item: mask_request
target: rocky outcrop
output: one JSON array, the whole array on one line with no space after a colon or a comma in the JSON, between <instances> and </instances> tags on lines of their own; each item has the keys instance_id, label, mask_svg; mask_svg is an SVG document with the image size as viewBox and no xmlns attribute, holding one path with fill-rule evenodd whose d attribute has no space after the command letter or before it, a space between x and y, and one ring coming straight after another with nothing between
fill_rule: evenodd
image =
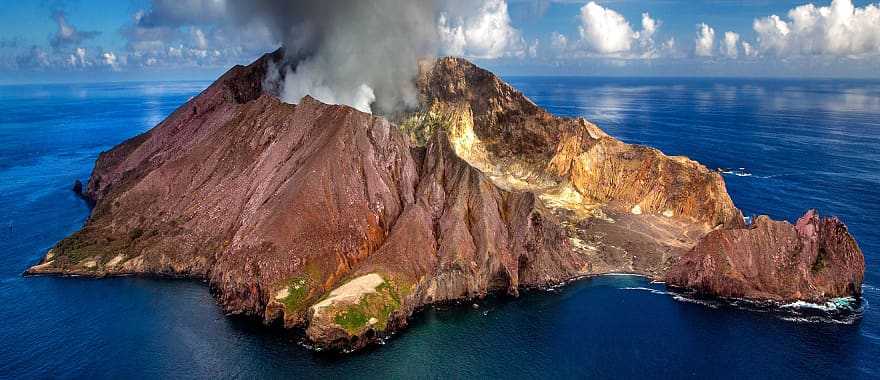
<instances>
[{"instance_id":1,"label":"rocky outcrop","mask_svg":"<svg viewBox=\"0 0 880 380\"><path fill-rule=\"evenodd\" d=\"M694 290L698 293L715 296L779 301L800 300L823 302L830 298L856 296L860 295L865 263L864 258L856 243L843 224L835 218L820 218L816 210L810 210L793 225L784 221L773 221L765 216L759 216L749 228L712 231L674 265L666 275L667 284Z\"/></svg>"},{"instance_id":2,"label":"rocky outcrop","mask_svg":"<svg viewBox=\"0 0 880 380\"><path fill-rule=\"evenodd\" d=\"M95 276L135 274L193 277L207 280L221 307L228 313L254 316L270 324L304 328L311 341L320 349L357 349L406 325L408 316L426 304L478 297L494 292L516 295L522 287L550 285L582 276L614 272L637 273L661 279L674 264L674 274L712 276L712 268L691 265L697 247L709 246L715 237L743 233L745 241L760 240L746 232L741 213L732 204L720 175L685 157L668 157L656 149L622 143L584 120L553 117L496 77L464 60L448 58L425 64L420 81L422 108L392 121L344 106L326 105L306 96L298 105L285 104L262 86L269 66L283 55L276 51L247 66L235 67L156 127L101 154L83 193L95 206L84 228L55 245L29 274L71 274ZM825 267L804 281L812 284L834 283L831 277L859 267L839 267L840 254L860 255L854 243L835 245L835 254L821 254ZM771 252L782 244L772 239L751 253ZM766 298L780 288L762 288L767 294L751 293ZM819 236L850 237L843 231ZM860 280L842 291L858 291ZM829 295L835 284L818 294Z\"/></svg>"}]
</instances>

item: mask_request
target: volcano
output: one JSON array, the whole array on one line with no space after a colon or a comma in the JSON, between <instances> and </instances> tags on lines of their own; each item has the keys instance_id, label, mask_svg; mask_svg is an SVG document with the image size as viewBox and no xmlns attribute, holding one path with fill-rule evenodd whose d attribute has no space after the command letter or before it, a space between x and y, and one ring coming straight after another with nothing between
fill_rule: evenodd
<instances>
[{"instance_id":1,"label":"volcano","mask_svg":"<svg viewBox=\"0 0 880 380\"><path fill-rule=\"evenodd\" d=\"M612 273L640 274L705 296L777 301L805 300L819 302L835 297L860 296L865 257L843 223L810 211L794 225L760 216L748 226L727 193L722 176L695 161L644 146L622 143L584 119L562 118L549 114L496 76L461 58L443 58L421 64L419 109L387 118L305 97L296 105L284 103L266 86L267 71L281 63L283 51L265 55L249 66L236 66L154 128L101 154L82 193L95 206L85 226L53 247L27 274L95 276L136 275L181 277L205 280L225 313L255 317L265 323L304 330L309 342L319 349L346 350L359 349L405 327L410 316L425 305L484 297L492 292L516 296L522 288L551 286L580 277Z\"/></svg>"}]
</instances>

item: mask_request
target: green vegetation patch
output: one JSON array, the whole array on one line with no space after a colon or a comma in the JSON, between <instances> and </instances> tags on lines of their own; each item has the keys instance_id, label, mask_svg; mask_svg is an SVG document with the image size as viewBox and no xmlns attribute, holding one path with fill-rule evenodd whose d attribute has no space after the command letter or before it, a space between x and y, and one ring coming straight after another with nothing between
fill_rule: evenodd
<instances>
[{"instance_id":1,"label":"green vegetation patch","mask_svg":"<svg viewBox=\"0 0 880 380\"><path fill-rule=\"evenodd\" d=\"M288 280L286 284L288 293L286 297L279 300L284 306L286 312L298 312L305 308L310 291L310 286L311 282L307 276L302 276L300 277L294 277Z\"/></svg>"},{"instance_id":2,"label":"green vegetation patch","mask_svg":"<svg viewBox=\"0 0 880 380\"><path fill-rule=\"evenodd\" d=\"M104 262L110 257L114 256L118 252L122 252L128 247L129 243L126 239L120 239L111 237L101 240L90 239L81 233L77 233L64 239L58 243L56 253L58 258L66 258L70 264L77 264L87 259L95 257L99 258L98 262Z\"/></svg>"},{"instance_id":3,"label":"green vegetation patch","mask_svg":"<svg viewBox=\"0 0 880 380\"><path fill-rule=\"evenodd\" d=\"M822 271L826 267L826 263L828 254L824 248L820 247L818 251L817 257L811 267L811 270L814 274Z\"/></svg>"},{"instance_id":4,"label":"green vegetation patch","mask_svg":"<svg viewBox=\"0 0 880 380\"><path fill-rule=\"evenodd\" d=\"M370 326L369 322L372 318L376 318L376 323L372 325L376 331L384 331L387 327L387 323L391 313L400 308L401 304L401 299L399 291L391 284L387 280L375 288L377 292L365 294L357 305L350 305L337 312L334 318L334 322L340 326L351 335L358 335Z\"/></svg>"}]
</instances>

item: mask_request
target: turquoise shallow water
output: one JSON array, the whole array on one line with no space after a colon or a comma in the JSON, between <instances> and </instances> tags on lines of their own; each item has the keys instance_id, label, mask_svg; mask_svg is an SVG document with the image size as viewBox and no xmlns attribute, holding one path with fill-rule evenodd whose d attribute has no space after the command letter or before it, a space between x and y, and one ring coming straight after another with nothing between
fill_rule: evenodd
<instances>
[{"instance_id":1,"label":"turquoise shallow water","mask_svg":"<svg viewBox=\"0 0 880 380\"><path fill-rule=\"evenodd\" d=\"M146 83L0 87L0 321L0 378L162 377L199 378L258 377L329 377L356 376L368 378L501 377L782 378L880 378L880 317L874 305L880 305L878 258L880 234L875 228L880 210L880 82L662 79L520 78L508 79L538 103L556 114L586 117L626 142L652 144L668 153L689 155L711 167L735 168L725 178L734 201L748 213L766 213L776 218L794 219L810 206L845 219L869 261L861 317L816 323L805 320L827 314L800 308L785 314L727 306L700 304L666 294L664 286L637 277L615 276L581 280L553 292L531 291L516 299L491 299L457 307L430 308L416 316L411 328L382 345L354 355L334 356L316 354L297 345L298 336L222 315L202 283L129 278L99 280L20 277L21 272L36 261L54 242L81 227L89 208L69 190L74 179L86 179L98 153L154 125L209 83Z\"/></svg>"}]
</instances>

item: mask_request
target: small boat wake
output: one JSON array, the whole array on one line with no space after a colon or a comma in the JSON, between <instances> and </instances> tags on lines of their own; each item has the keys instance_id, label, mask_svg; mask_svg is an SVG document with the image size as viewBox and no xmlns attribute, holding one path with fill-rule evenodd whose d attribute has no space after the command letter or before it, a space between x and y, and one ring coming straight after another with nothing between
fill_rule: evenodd
<instances>
[{"instance_id":1,"label":"small boat wake","mask_svg":"<svg viewBox=\"0 0 880 380\"><path fill-rule=\"evenodd\" d=\"M741 167L742 168L732 168L720 167L716 169L716 172L723 174L729 175L733 175L741 177L751 177L752 173L745 168Z\"/></svg>"},{"instance_id":2,"label":"small boat wake","mask_svg":"<svg viewBox=\"0 0 880 380\"><path fill-rule=\"evenodd\" d=\"M690 294L648 287L622 287L621 290L643 291L652 294L668 296L676 301L701 305L713 309L731 308L753 312L768 313L779 319L790 322L801 323L853 324L861 319L867 306L867 301L861 298L848 297L844 298L835 298L820 304L803 301L797 301L783 304L769 301L765 302L734 298L705 298ZM864 290L870 290L867 284Z\"/></svg>"},{"instance_id":3,"label":"small boat wake","mask_svg":"<svg viewBox=\"0 0 880 380\"><path fill-rule=\"evenodd\" d=\"M739 177L751 177L759 179L770 179L791 175L793 174L786 174L764 175L755 175L746 168L743 167L737 168L718 167L714 170L717 172L724 175L731 175Z\"/></svg>"}]
</instances>

